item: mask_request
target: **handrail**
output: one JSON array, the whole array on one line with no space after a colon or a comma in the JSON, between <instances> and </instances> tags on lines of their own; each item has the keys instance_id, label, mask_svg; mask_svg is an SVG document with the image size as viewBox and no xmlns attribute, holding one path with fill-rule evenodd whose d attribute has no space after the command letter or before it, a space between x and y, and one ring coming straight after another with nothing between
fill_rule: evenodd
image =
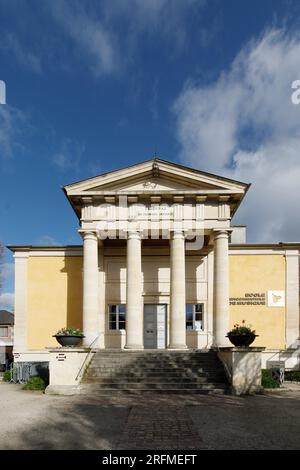
<instances>
[{"instance_id":1,"label":"handrail","mask_svg":"<svg viewBox=\"0 0 300 470\"><path fill-rule=\"evenodd\" d=\"M212 332L208 331L207 330L207 334L211 336L213 341L212 342L212 347L213 347L218 351L216 352L220 353L220 349L217 342L216 341L215 336ZM232 381L232 374L226 362L222 360L222 363L224 367L226 374L230 381Z\"/></svg>"},{"instance_id":2,"label":"handrail","mask_svg":"<svg viewBox=\"0 0 300 470\"><path fill-rule=\"evenodd\" d=\"M86 363L91 353L93 344L94 344L99 337L100 336L100 332L97 336L90 344L87 348L88 349L89 349L88 353L84 359L82 364L79 370L75 379L77 381L81 374L82 370Z\"/></svg>"}]
</instances>

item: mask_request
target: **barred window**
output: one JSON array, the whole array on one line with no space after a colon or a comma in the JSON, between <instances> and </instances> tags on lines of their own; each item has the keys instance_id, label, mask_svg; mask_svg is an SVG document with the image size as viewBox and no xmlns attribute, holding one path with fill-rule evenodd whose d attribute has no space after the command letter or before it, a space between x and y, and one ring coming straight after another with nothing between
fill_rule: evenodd
<instances>
[{"instance_id":1,"label":"barred window","mask_svg":"<svg viewBox=\"0 0 300 470\"><path fill-rule=\"evenodd\" d=\"M109 326L109 330L125 330L126 328L126 323L125 314L126 308L125 304L120 304L118 305L109 305L108 308L109 322L108 320Z\"/></svg>"},{"instance_id":2,"label":"barred window","mask_svg":"<svg viewBox=\"0 0 300 470\"><path fill-rule=\"evenodd\" d=\"M186 330L198 330L203 331L204 329L204 306L203 302L198 304L186 304Z\"/></svg>"}]
</instances>

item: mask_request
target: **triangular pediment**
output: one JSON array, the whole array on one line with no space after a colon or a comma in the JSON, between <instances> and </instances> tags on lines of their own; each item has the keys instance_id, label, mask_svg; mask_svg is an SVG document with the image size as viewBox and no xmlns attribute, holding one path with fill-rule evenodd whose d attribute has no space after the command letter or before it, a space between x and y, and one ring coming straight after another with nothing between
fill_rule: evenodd
<instances>
[{"instance_id":1,"label":"triangular pediment","mask_svg":"<svg viewBox=\"0 0 300 470\"><path fill-rule=\"evenodd\" d=\"M114 171L85 180L65 186L64 189L68 196L82 195L85 193L89 195L96 194L101 194L107 192L125 193L144 192L169 192L212 191L221 193L226 192L230 192L243 194L249 185L215 175L207 173L160 159L156 158L123 169Z\"/></svg>"},{"instance_id":2,"label":"triangular pediment","mask_svg":"<svg viewBox=\"0 0 300 470\"><path fill-rule=\"evenodd\" d=\"M155 177L146 175L141 177L135 178L126 179L100 186L95 187L92 189L96 191L109 190L113 190L122 192L145 191L185 191L193 189L197 190L202 189L211 189L216 187L214 186L203 183L192 182L187 180L182 181L178 178L175 177L171 178L172 177L157 176Z\"/></svg>"}]
</instances>

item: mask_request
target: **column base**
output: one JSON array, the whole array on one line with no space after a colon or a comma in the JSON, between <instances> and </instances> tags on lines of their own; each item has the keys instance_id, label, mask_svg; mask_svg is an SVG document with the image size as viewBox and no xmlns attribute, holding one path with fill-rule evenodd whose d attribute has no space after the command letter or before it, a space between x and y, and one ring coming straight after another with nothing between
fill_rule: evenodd
<instances>
[{"instance_id":1,"label":"column base","mask_svg":"<svg viewBox=\"0 0 300 470\"><path fill-rule=\"evenodd\" d=\"M168 349L172 349L183 350L188 349L187 345L183 344L171 344L173 345L168 345Z\"/></svg>"},{"instance_id":2,"label":"column base","mask_svg":"<svg viewBox=\"0 0 300 470\"><path fill-rule=\"evenodd\" d=\"M132 344L134 345L126 345L125 344L124 349L139 350L144 350L144 346L142 345L138 345Z\"/></svg>"}]
</instances>

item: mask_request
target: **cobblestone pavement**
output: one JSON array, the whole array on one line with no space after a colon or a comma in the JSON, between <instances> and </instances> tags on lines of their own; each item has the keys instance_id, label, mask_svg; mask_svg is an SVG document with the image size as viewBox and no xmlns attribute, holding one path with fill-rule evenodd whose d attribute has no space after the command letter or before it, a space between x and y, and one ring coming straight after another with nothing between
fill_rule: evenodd
<instances>
[{"instance_id":1,"label":"cobblestone pavement","mask_svg":"<svg viewBox=\"0 0 300 470\"><path fill-rule=\"evenodd\" d=\"M197 450L208 449L300 449L300 389L296 387L289 391L282 389L257 396L239 397L227 395L167 395L145 394L134 396L122 394L99 396L48 396L39 392L25 391L20 386L0 383L0 401L1 405L0 420L0 449L6 450L13 449L72 449L119 450L142 449L172 450L189 449Z\"/></svg>"},{"instance_id":2,"label":"cobblestone pavement","mask_svg":"<svg viewBox=\"0 0 300 470\"><path fill-rule=\"evenodd\" d=\"M130 412L117 448L123 449L199 449L201 440L199 436L196 428L184 406L157 406L154 408L150 406L133 406Z\"/></svg>"}]
</instances>

